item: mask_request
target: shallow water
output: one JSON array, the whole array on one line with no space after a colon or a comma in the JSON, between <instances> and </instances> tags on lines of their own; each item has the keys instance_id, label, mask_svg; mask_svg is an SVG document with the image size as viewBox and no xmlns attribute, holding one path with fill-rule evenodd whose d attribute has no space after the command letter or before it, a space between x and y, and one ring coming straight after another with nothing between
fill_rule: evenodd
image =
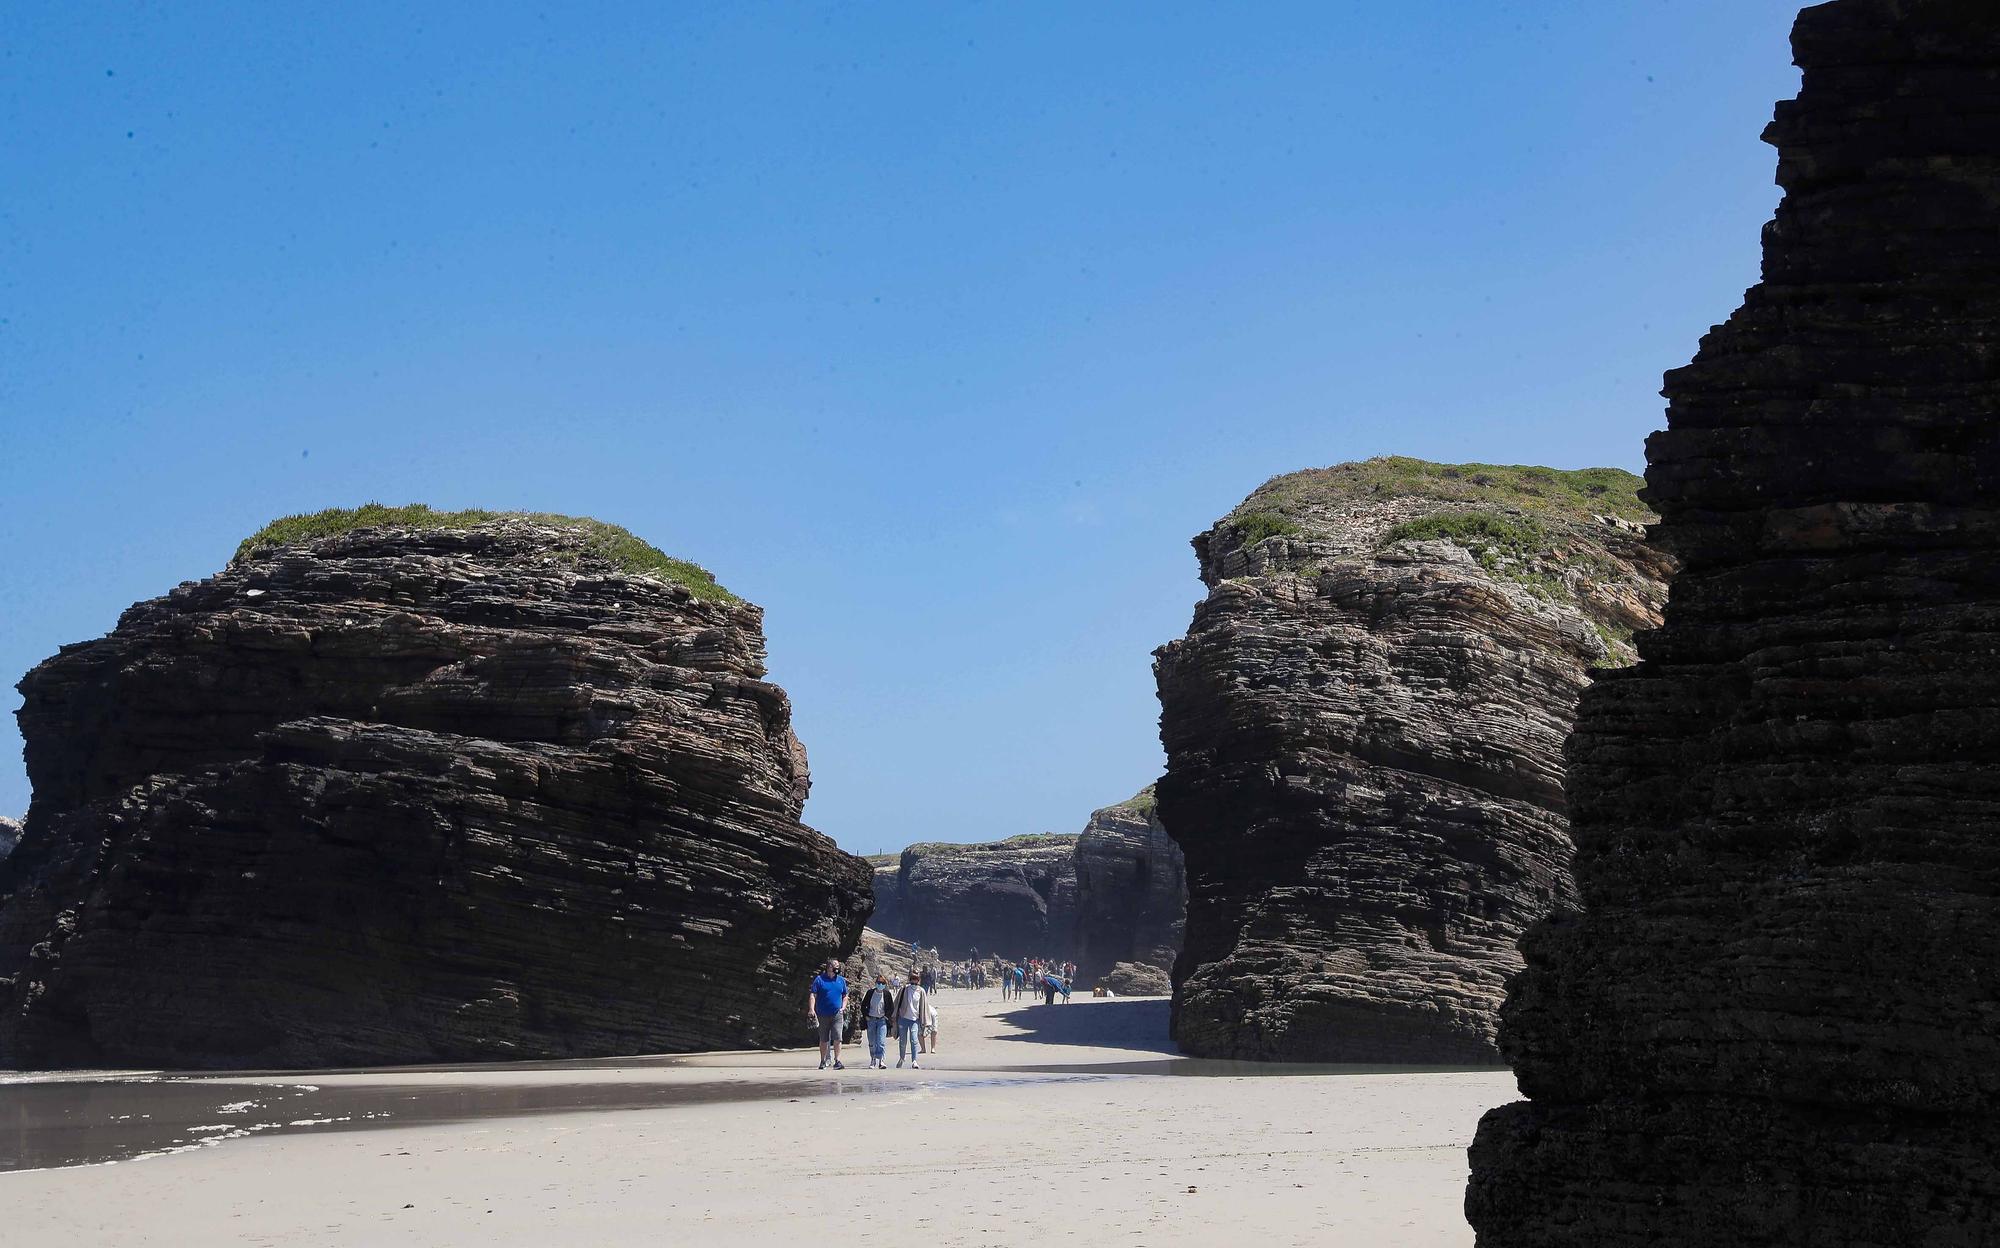
<instances>
[{"instance_id":1,"label":"shallow water","mask_svg":"<svg viewBox=\"0 0 2000 1248\"><path fill-rule=\"evenodd\" d=\"M842 1072L782 1079L677 1081L613 1080L519 1082L519 1073L579 1073L671 1064L671 1058L654 1062L530 1063L472 1068L403 1068L395 1071L353 1072L316 1084L329 1071L279 1082L235 1076L122 1075L13 1078L0 1083L0 1172L110 1163L210 1147L251 1136L494 1120L567 1112L660 1109L710 1104L1093 1081L1119 1077L1117 1073L1054 1067L1049 1071L941 1073L917 1079L885 1078L886 1072ZM420 1076L462 1072L473 1078L425 1083ZM479 1073L504 1073L507 1081L479 1081ZM394 1076L394 1081L368 1082L365 1074Z\"/></svg>"}]
</instances>

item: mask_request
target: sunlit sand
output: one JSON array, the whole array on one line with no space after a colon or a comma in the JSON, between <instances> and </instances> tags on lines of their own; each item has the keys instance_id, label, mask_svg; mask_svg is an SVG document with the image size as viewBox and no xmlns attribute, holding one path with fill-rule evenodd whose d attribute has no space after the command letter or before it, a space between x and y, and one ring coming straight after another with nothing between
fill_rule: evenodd
<instances>
[{"instance_id":1,"label":"sunlit sand","mask_svg":"<svg viewBox=\"0 0 2000 1248\"><path fill-rule=\"evenodd\" d=\"M1467 1144L1483 1109L1514 1098L1508 1072L1242 1066L1180 1059L1167 1051L1164 1000L1077 1000L1057 1007L1001 1001L996 991L942 993L940 1052L913 1069L870 1071L864 1045L846 1049L847 1071L818 1073L812 1051L733 1053L628 1061L251 1076L114 1084L68 1076L13 1091L38 1090L40 1111L0 1129L0 1162L53 1167L0 1174L10 1243L516 1244L763 1245L860 1231L865 1208L878 1207L865 1243L942 1245L1057 1242L1463 1245L1472 1241L1460 1211Z\"/></svg>"}]
</instances>

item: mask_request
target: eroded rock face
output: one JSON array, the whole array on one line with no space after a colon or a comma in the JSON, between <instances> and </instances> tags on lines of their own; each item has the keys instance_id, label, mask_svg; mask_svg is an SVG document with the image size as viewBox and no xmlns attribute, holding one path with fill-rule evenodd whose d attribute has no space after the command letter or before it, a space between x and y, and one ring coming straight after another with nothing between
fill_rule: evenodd
<instances>
[{"instance_id":1,"label":"eroded rock face","mask_svg":"<svg viewBox=\"0 0 2000 1248\"><path fill-rule=\"evenodd\" d=\"M129 609L109 637L66 648L23 678L20 720L34 796L22 845L0 868L0 1052L10 1066L282 1067L597 1055L799 1042L800 999L815 963L853 948L868 910L868 868L798 821L809 780L784 691L765 681L761 612L745 603L696 599L680 584L619 571L571 530L513 520L461 530L370 529L251 553L220 574Z\"/></svg>"},{"instance_id":2,"label":"eroded rock face","mask_svg":"<svg viewBox=\"0 0 2000 1248\"><path fill-rule=\"evenodd\" d=\"M1185 925L1186 895L1183 855L1159 821L1152 785L1125 802L1095 811L1076 842L1077 914L1074 951L1080 985L1090 985L1120 962L1148 966L1167 972L1180 950Z\"/></svg>"},{"instance_id":3,"label":"eroded rock face","mask_svg":"<svg viewBox=\"0 0 2000 1248\"><path fill-rule=\"evenodd\" d=\"M1031 834L983 844L926 843L911 846L901 855L890 911L899 925L894 934L954 960L980 955L1067 957L1071 947L1076 915L1075 835Z\"/></svg>"},{"instance_id":4,"label":"eroded rock face","mask_svg":"<svg viewBox=\"0 0 2000 1248\"><path fill-rule=\"evenodd\" d=\"M869 927L863 930L856 948L843 965L843 973L849 982L851 991L858 992L874 982L878 972L891 983L900 984L913 968L920 968L931 960L916 953L909 944Z\"/></svg>"},{"instance_id":5,"label":"eroded rock face","mask_svg":"<svg viewBox=\"0 0 2000 1248\"><path fill-rule=\"evenodd\" d=\"M1582 913L1566 911L1535 931L1503 1018L1502 1043L1529 1100L1487 1114L1474 1146L1467 1209L1481 1245L1976 1245L2000 1235L2000 278L2000 24L1990 3L1844 0L1803 11L1792 40L1804 87L1770 128L1786 198L1765 234L1764 280L1667 383L1669 428L1649 443L1648 496L1663 516L1655 535L1684 560L1660 629L1640 641L1644 663L1588 691L1569 747Z\"/></svg>"},{"instance_id":6,"label":"eroded rock face","mask_svg":"<svg viewBox=\"0 0 2000 1248\"><path fill-rule=\"evenodd\" d=\"M1495 1016L1523 929L1571 896L1561 746L1592 668L1626 661L1632 631L1655 623L1667 562L1644 544L1635 477L1608 468L1573 472L1383 459L1275 478L1195 543L1208 593L1187 635L1157 653L1167 773L1158 786L1161 820L1186 854L1188 906L1184 948L1175 966L1174 1034L1183 1051L1198 1056L1299 1061L1496 1062Z\"/></svg>"},{"instance_id":7,"label":"eroded rock face","mask_svg":"<svg viewBox=\"0 0 2000 1248\"><path fill-rule=\"evenodd\" d=\"M1171 992L1171 981L1168 971L1149 964L1124 962L1116 964L1096 981L1114 995L1122 997L1141 996L1165 996Z\"/></svg>"},{"instance_id":8,"label":"eroded rock face","mask_svg":"<svg viewBox=\"0 0 2000 1248\"><path fill-rule=\"evenodd\" d=\"M0 860L4 860L11 852L20 839L22 824L17 820L0 817Z\"/></svg>"}]
</instances>

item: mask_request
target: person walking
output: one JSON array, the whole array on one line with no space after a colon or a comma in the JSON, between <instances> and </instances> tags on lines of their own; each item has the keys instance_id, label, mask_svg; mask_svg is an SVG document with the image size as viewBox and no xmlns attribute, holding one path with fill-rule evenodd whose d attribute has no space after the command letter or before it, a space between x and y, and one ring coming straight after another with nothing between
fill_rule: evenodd
<instances>
[{"instance_id":1,"label":"person walking","mask_svg":"<svg viewBox=\"0 0 2000 1248\"><path fill-rule=\"evenodd\" d=\"M935 964L924 966L921 977L921 985L926 994L935 993L937 981Z\"/></svg>"},{"instance_id":2,"label":"person walking","mask_svg":"<svg viewBox=\"0 0 2000 1248\"><path fill-rule=\"evenodd\" d=\"M922 1023L923 1027L924 1050L927 1055L935 1055L938 1048L938 1034L936 1001L934 995L927 994L924 1004Z\"/></svg>"},{"instance_id":3,"label":"person walking","mask_svg":"<svg viewBox=\"0 0 2000 1248\"><path fill-rule=\"evenodd\" d=\"M841 965L838 959L829 958L824 969L811 983L808 1001L808 1019L818 1027L820 1054L820 1069L824 1070L829 1062L829 1052L833 1069L843 1070L845 1065L840 1060L841 1026L848 984L841 972Z\"/></svg>"},{"instance_id":4,"label":"person walking","mask_svg":"<svg viewBox=\"0 0 2000 1248\"><path fill-rule=\"evenodd\" d=\"M888 985L886 974L878 971L873 986L865 993L858 1011L863 1020L870 1057L869 1068L874 1069L886 1068L886 1035L896 1010L895 995Z\"/></svg>"},{"instance_id":5,"label":"person walking","mask_svg":"<svg viewBox=\"0 0 2000 1248\"><path fill-rule=\"evenodd\" d=\"M898 1068L903 1067L906 1058L913 1069L919 1067L922 1022L928 994L922 985L920 975L915 968L897 996L896 1007L897 1035L899 1046Z\"/></svg>"}]
</instances>

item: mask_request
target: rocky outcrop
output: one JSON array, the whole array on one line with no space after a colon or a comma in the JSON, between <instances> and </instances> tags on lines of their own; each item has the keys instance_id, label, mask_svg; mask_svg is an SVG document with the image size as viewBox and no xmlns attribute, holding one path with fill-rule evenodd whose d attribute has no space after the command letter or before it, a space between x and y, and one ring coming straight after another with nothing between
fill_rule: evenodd
<instances>
[{"instance_id":1,"label":"rocky outcrop","mask_svg":"<svg viewBox=\"0 0 2000 1248\"><path fill-rule=\"evenodd\" d=\"M853 988L873 983L878 972L892 983L901 983L913 968L931 964L931 959L918 953L908 944L869 927L864 929L855 950L844 963L843 973Z\"/></svg>"},{"instance_id":2,"label":"rocky outcrop","mask_svg":"<svg viewBox=\"0 0 2000 1248\"><path fill-rule=\"evenodd\" d=\"M1167 970L1148 964L1123 962L1117 964L1096 980L1097 984L1118 997L1143 996L1165 996L1171 992L1171 980Z\"/></svg>"},{"instance_id":3,"label":"rocky outcrop","mask_svg":"<svg viewBox=\"0 0 2000 1248\"><path fill-rule=\"evenodd\" d=\"M1180 950L1185 923L1186 893L1182 854L1158 819L1154 788L1150 785L1128 801L1095 811L1076 843L1077 915L1074 947L1080 985L1090 985L1120 962L1142 965L1168 971Z\"/></svg>"},{"instance_id":4,"label":"rocky outcrop","mask_svg":"<svg viewBox=\"0 0 2000 1248\"><path fill-rule=\"evenodd\" d=\"M1769 128L1786 197L1765 233L1764 280L1667 383L1669 429L1649 442L1648 497L1663 516L1655 536L1684 560L1660 629L1641 640L1642 664L1590 689L1569 746L1581 907L1535 930L1503 1017L1502 1043L1529 1101L1490 1112L1475 1141L1467 1209L1481 1245L1976 1245L2000 1238L2000 366L2000 26L1988 2L1840 0L1801 13L1792 40L1804 87Z\"/></svg>"},{"instance_id":5,"label":"rocky outcrop","mask_svg":"<svg viewBox=\"0 0 2000 1248\"><path fill-rule=\"evenodd\" d=\"M1030 834L984 844L923 843L903 851L887 908L896 923L895 934L954 960L989 954L1013 957L1068 957L1076 918L1075 835ZM889 885L877 875L878 892Z\"/></svg>"},{"instance_id":6,"label":"rocky outcrop","mask_svg":"<svg viewBox=\"0 0 2000 1248\"><path fill-rule=\"evenodd\" d=\"M10 855L20 838L22 826L18 820L0 817L0 861Z\"/></svg>"},{"instance_id":7,"label":"rocky outcrop","mask_svg":"<svg viewBox=\"0 0 2000 1248\"><path fill-rule=\"evenodd\" d=\"M1495 1017L1523 929L1571 896L1561 746L1590 672L1629 660L1631 632L1655 623L1667 561L1644 544L1636 477L1609 468L1575 471L1382 459L1277 477L1194 543L1209 592L1186 637L1159 650L1156 664L1168 767L1157 788L1162 822L1186 854L1188 905L1184 950L1175 965L1174 1035L1183 1051L1198 1056L1300 1061L1496 1062Z\"/></svg>"},{"instance_id":8,"label":"rocky outcrop","mask_svg":"<svg viewBox=\"0 0 2000 1248\"><path fill-rule=\"evenodd\" d=\"M800 998L815 963L853 948L868 910L868 868L798 821L809 780L784 691L766 681L760 611L621 531L584 521L374 510L284 521L219 574L129 609L108 637L64 649L23 678L20 721L34 794L23 844L0 868L0 1061L13 1066L284 1067L594 1055L798 1043ZM355 528L377 514L397 523Z\"/></svg>"}]
</instances>

